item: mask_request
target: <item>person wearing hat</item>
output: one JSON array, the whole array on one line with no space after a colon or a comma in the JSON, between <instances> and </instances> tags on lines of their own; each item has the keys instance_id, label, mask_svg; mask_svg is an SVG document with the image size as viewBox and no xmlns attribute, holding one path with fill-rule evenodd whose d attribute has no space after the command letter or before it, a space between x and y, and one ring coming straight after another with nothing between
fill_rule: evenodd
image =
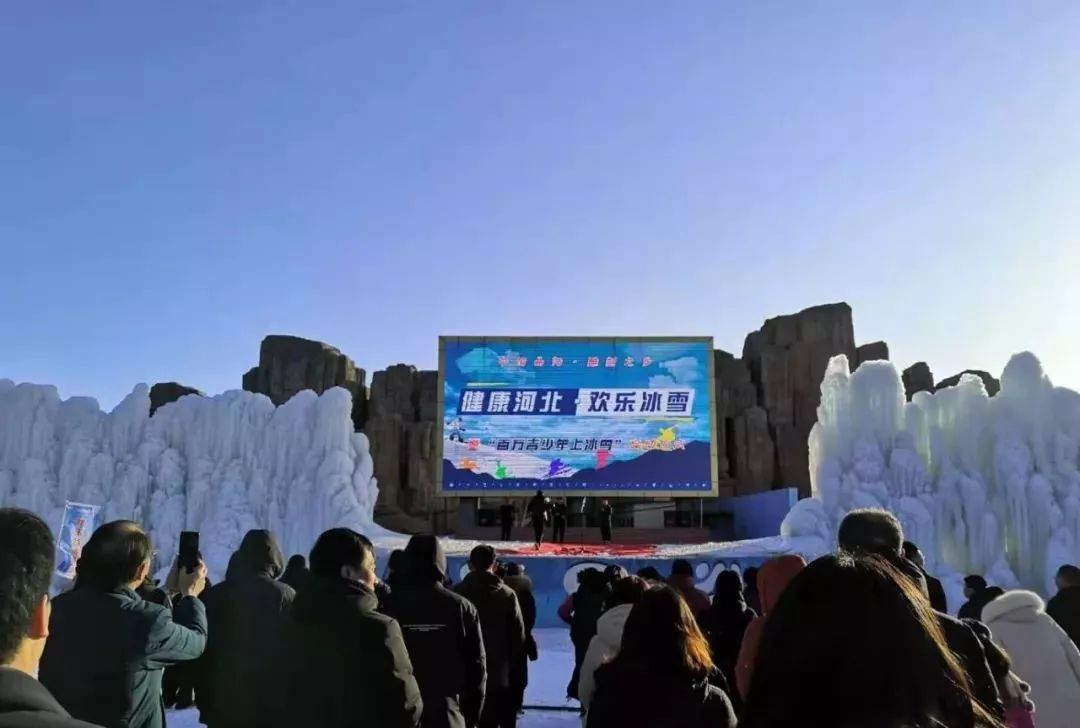
<instances>
[{"instance_id":1,"label":"person wearing hat","mask_svg":"<svg viewBox=\"0 0 1080 728\"><path fill-rule=\"evenodd\" d=\"M477 610L470 601L446 588L447 560L441 544L434 535L416 535L411 538L399 561L394 586L382 605L382 611L400 624L425 707L420 724L423 728L473 728L478 725L483 707L487 675L484 644Z\"/></svg>"},{"instance_id":2,"label":"person wearing hat","mask_svg":"<svg viewBox=\"0 0 1080 728\"><path fill-rule=\"evenodd\" d=\"M469 560L470 572L457 588L457 592L473 603L479 614L487 662L486 700L479 725L483 728L512 728L516 725L517 711L513 693L512 670L525 650L526 634L522 612L515 592L496 575L496 552L490 545L480 545L472 550Z\"/></svg>"}]
</instances>

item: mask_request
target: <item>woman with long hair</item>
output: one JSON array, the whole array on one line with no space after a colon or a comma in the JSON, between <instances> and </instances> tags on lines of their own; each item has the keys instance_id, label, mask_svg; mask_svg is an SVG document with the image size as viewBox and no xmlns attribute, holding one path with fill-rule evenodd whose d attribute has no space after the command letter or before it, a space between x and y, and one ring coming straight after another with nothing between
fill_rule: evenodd
<instances>
[{"instance_id":1,"label":"woman with long hair","mask_svg":"<svg viewBox=\"0 0 1080 728\"><path fill-rule=\"evenodd\" d=\"M945 728L1000 728L1000 724L972 696L966 676L948 647L929 603L910 581L881 557L837 555L820 558L801 571L786 588L764 626L750 688L740 724L741 728Z\"/></svg>"},{"instance_id":2,"label":"woman with long hair","mask_svg":"<svg viewBox=\"0 0 1080 728\"><path fill-rule=\"evenodd\" d=\"M619 655L595 672L596 690L587 718L586 728L729 728L737 723L727 694L716 683L723 684L723 677L715 668L708 643L685 600L670 587L657 587L646 592L631 610L624 627Z\"/></svg>"}]
</instances>

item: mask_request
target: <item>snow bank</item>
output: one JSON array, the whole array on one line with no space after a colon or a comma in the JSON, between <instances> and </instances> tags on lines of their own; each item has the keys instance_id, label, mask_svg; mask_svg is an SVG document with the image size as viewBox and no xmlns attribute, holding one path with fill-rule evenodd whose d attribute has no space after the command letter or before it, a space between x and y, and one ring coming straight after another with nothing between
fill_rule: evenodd
<instances>
[{"instance_id":1,"label":"snow bank","mask_svg":"<svg viewBox=\"0 0 1080 728\"><path fill-rule=\"evenodd\" d=\"M934 393L919 393L907 404L900 376L889 362L867 362L851 375L845 355L832 358L821 386L822 400L809 442L813 498L799 502L782 524L781 536L818 540L822 551L834 546L837 523L850 509L883 506L899 516L908 538L922 546L929 570L953 585L967 573L985 574L991 582L1010 589L1019 585L1052 594L1054 573L1061 564L1080 561L1080 394L1053 386L1035 355L1026 352L1012 356L1001 377L1001 393L990 399L980 378L966 374L956 386Z\"/></svg>"},{"instance_id":2,"label":"snow bank","mask_svg":"<svg viewBox=\"0 0 1080 728\"><path fill-rule=\"evenodd\" d=\"M149 416L148 387L139 384L112 412L104 413L93 399L80 396L61 401L54 386L15 383L0 379L0 505L29 508L58 528L66 500L102 505L102 520L133 519L148 528L163 567L172 561L181 529L201 531L201 549L214 578L223 575L229 557L249 528L270 528L278 537L286 554L308 552L319 533L333 526L350 526L374 539L392 535L374 524L373 511L378 491L366 437L352 430L350 392L336 387L319 396L305 390L278 408L264 395L235 390L213 397L186 396Z\"/></svg>"}]
</instances>

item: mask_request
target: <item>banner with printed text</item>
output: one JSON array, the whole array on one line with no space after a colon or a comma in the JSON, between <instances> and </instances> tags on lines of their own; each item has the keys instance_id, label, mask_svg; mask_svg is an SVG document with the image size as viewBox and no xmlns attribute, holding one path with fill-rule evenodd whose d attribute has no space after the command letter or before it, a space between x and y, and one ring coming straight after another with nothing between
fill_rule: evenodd
<instances>
[{"instance_id":1,"label":"banner with printed text","mask_svg":"<svg viewBox=\"0 0 1080 728\"><path fill-rule=\"evenodd\" d=\"M442 426L441 491L446 495L475 495L542 490L581 495L609 493L701 496L716 492L713 410L713 347L711 339L596 338L536 339L537 338L440 338L440 383Z\"/></svg>"}]
</instances>

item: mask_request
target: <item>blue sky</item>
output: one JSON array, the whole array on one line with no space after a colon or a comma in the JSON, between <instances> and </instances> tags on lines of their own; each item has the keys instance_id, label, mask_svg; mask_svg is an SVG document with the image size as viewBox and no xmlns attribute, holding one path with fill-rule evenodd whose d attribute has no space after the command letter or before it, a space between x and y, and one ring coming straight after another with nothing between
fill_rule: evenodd
<instances>
[{"instance_id":1,"label":"blue sky","mask_svg":"<svg viewBox=\"0 0 1080 728\"><path fill-rule=\"evenodd\" d=\"M939 377L972 366L999 372L1012 352L1033 349L1056 382L1080 388L1080 2L1055 2L540 2L42 3L7 2L0 34L0 377L57 384L63 395L88 394L111 407L137 382L176 379L211 392L237 387L266 333L291 333L332 342L369 370L400 361L435 367L438 334L713 335L720 347L740 351L744 335L770 316L837 299L852 303L858 340L886 339L900 365L926 359Z\"/></svg>"}]
</instances>

